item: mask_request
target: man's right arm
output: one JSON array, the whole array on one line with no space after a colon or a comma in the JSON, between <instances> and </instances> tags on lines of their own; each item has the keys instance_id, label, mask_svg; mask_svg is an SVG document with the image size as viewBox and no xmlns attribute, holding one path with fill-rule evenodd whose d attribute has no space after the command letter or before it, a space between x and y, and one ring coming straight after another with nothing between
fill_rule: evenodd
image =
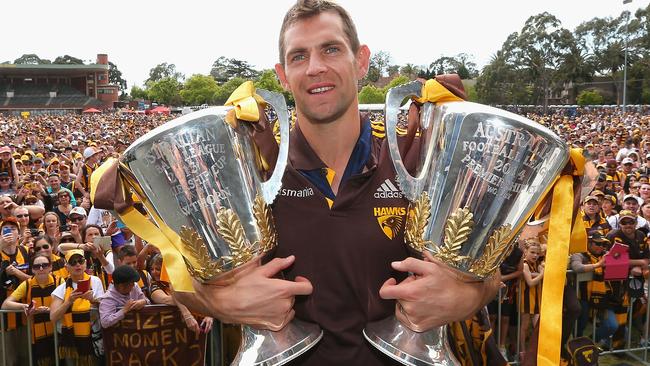
<instances>
[{"instance_id":1,"label":"man's right arm","mask_svg":"<svg viewBox=\"0 0 650 366\"><path fill-rule=\"evenodd\" d=\"M249 325L261 329L269 329L275 331L282 329L294 316L293 304L297 295L310 295L313 290L311 283L305 277L297 277L295 281L290 281L274 278L276 274L293 264L295 257L291 256L286 258L276 258L264 265L260 265L259 259L233 271L215 283L203 284L195 280L193 283L196 293L182 292L175 292L174 297L189 308L199 313L217 318L225 323Z\"/></svg>"}]
</instances>

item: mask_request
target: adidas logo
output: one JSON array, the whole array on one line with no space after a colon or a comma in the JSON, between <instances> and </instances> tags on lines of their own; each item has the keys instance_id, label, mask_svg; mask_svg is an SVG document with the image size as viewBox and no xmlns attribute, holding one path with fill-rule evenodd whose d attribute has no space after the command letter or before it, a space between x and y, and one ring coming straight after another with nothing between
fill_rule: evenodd
<instances>
[{"instance_id":1,"label":"adidas logo","mask_svg":"<svg viewBox=\"0 0 650 366\"><path fill-rule=\"evenodd\" d=\"M403 198L403 193L389 180L391 179L386 179L377 190L374 194L374 198Z\"/></svg>"}]
</instances>

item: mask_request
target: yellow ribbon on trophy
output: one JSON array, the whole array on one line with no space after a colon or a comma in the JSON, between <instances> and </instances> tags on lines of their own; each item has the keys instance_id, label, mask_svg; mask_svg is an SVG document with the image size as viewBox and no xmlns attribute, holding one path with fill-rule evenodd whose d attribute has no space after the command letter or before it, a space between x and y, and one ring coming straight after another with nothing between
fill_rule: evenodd
<instances>
[{"instance_id":1,"label":"yellow ribbon on trophy","mask_svg":"<svg viewBox=\"0 0 650 366\"><path fill-rule=\"evenodd\" d=\"M463 101L463 99L455 95L439 82L434 79L430 79L425 82L422 88L421 94L421 98L414 98L415 101L421 104L428 102L434 103L443 102L459 101Z\"/></svg>"},{"instance_id":2,"label":"yellow ribbon on trophy","mask_svg":"<svg viewBox=\"0 0 650 366\"><path fill-rule=\"evenodd\" d=\"M104 185L113 185L115 196L108 198L116 202L127 202L114 210L124 224L137 236L156 246L160 250L163 257L163 262L174 290L185 292L193 292L192 280L182 259L183 252L180 237L161 220L157 220L157 226L149 218L141 213L129 203L132 199L127 178L120 171L119 161L111 158L94 171L91 177L91 187L90 191L91 201L95 203L100 182ZM115 175L110 177L110 181L102 180L107 175ZM150 208L149 212L153 212Z\"/></svg>"},{"instance_id":3,"label":"yellow ribbon on trophy","mask_svg":"<svg viewBox=\"0 0 650 366\"><path fill-rule=\"evenodd\" d=\"M137 195L137 183L131 182L125 170L116 159L110 159L92 173L90 195L93 203L98 199L102 200L104 206L115 211L124 224L137 236L156 246L160 250L163 257L164 268L175 291L186 292L194 292L191 277L183 259L188 260L196 268L198 264L193 262L192 256L184 255L182 240L177 233L165 224L163 220L156 216L155 210L143 199L142 203L146 208L151 218L143 214L134 207L130 186L135 190ZM258 103L266 103L256 92L252 82L247 81L235 90L228 100L226 104L234 106L233 113L234 122L228 122L236 128L236 119L251 121L259 121ZM102 187L98 191L101 182Z\"/></svg>"},{"instance_id":4,"label":"yellow ribbon on trophy","mask_svg":"<svg viewBox=\"0 0 650 366\"><path fill-rule=\"evenodd\" d=\"M556 366L560 364L560 351L561 347L563 296L566 273L567 258L571 249L579 250L586 249L586 235L582 220L578 218L572 226L574 207L574 177L583 176L585 160L580 149L570 149L570 163L574 168L572 174L564 174L557 180L552 189L552 200L549 224L548 241L542 293L538 343L537 364L541 366Z\"/></svg>"},{"instance_id":5,"label":"yellow ribbon on trophy","mask_svg":"<svg viewBox=\"0 0 650 366\"><path fill-rule=\"evenodd\" d=\"M246 81L239 86L230 96L224 105L227 106L234 106L233 110L229 111L226 117L226 121L234 128L236 127L237 119L252 122L259 121L260 118L258 105L266 103L263 98L256 94L254 85L252 81Z\"/></svg>"}]
</instances>

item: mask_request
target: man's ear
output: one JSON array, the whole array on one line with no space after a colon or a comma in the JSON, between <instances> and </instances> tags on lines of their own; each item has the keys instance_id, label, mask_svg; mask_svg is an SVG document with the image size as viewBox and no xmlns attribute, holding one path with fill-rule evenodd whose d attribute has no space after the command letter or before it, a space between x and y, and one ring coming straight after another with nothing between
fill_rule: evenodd
<instances>
[{"instance_id":1,"label":"man's ear","mask_svg":"<svg viewBox=\"0 0 650 366\"><path fill-rule=\"evenodd\" d=\"M360 45L356 55L357 69L358 74L357 79L360 80L365 77L368 71L369 67L370 50L367 45Z\"/></svg>"},{"instance_id":2,"label":"man's ear","mask_svg":"<svg viewBox=\"0 0 650 366\"><path fill-rule=\"evenodd\" d=\"M276 64L275 65L275 70L281 84L286 91L291 91L290 86L286 78L286 76L283 65L279 63L278 63Z\"/></svg>"}]
</instances>

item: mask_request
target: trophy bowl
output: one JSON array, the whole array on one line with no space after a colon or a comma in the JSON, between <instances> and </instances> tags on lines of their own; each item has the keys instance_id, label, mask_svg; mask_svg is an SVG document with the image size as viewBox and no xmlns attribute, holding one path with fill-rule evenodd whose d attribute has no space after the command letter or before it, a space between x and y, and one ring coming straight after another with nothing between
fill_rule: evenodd
<instances>
[{"instance_id":1,"label":"trophy bowl","mask_svg":"<svg viewBox=\"0 0 650 366\"><path fill-rule=\"evenodd\" d=\"M517 235L537 206L551 188L569 158L569 150L565 143L547 128L520 116L488 106L463 101L434 104L427 102L420 108L420 154L414 177L406 169L398 150L396 129L400 104L406 97L421 96L422 83L414 82L391 89L388 93L385 112L388 145L400 188L410 203L405 228L405 242L418 257L427 250L435 258L478 281L493 274L510 251ZM364 334L368 341L387 355L407 365L459 365L448 346L445 327L419 333L412 331L393 317L366 325Z\"/></svg>"},{"instance_id":2,"label":"trophy bowl","mask_svg":"<svg viewBox=\"0 0 650 366\"><path fill-rule=\"evenodd\" d=\"M266 253L276 246L277 239L270 207L281 186L281 179L287 164L289 136L289 119L285 100L281 94L258 90L258 94L275 110L280 126L280 142L277 159L271 175L269 165L262 156L253 136L254 128L247 122L229 123L227 115L234 107L214 107L191 113L171 121L153 130L136 140L125 152L120 162L120 169L132 191L140 198L150 218L165 236L174 244L192 277L202 282L214 281ZM323 335L318 326L295 319L280 331L275 332L243 326L241 345L233 365L282 365L315 345Z\"/></svg>"}]
</instances>

